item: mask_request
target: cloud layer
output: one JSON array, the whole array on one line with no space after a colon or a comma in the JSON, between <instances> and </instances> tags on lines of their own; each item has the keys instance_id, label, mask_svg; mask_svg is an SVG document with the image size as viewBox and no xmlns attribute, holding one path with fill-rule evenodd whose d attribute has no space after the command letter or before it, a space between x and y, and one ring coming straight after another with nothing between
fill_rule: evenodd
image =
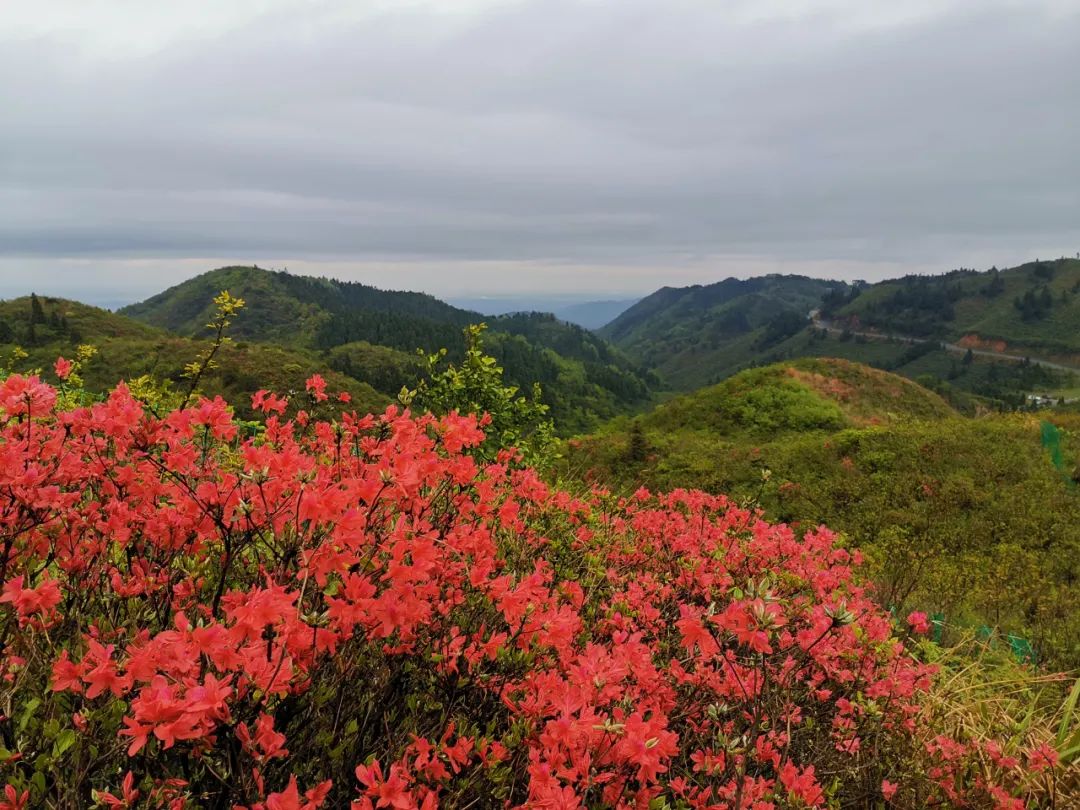
<instances>
[{"instance_id":1,"label":"cloud layer","mask_svg":"<svg viewBox=\"0 0 1080 810\"><path fill-rule=\"evenodd\" d=\"M485 269L507 262L503 282L522 290L564 283L644 289L732 268L813 267L864 275L1080 250L1080 7L1068 2L764 3L633 0L528 0L519 3L393 4L357 16L345 2L208 3L155 14L118 2L66 6L51 24L10 9L0 15L0 258L1 294L19 268L123 267L150 260L164 274L190 275L186 260L240 259L373 268L409 267L453 267L465 289L490 283Z\"/></svg>"}]
</instances>

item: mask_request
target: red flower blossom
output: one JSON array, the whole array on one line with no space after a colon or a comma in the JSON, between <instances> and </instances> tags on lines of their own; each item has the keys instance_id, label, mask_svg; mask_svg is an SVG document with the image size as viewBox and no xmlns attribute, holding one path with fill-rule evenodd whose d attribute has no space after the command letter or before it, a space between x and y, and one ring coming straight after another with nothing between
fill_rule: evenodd
<instances>
[{"instance_id":1,"label":"red flower blossom","mask_svg":"<svg viewBox=\"0 0 1080 810\"><path fill-rule=\"evenodd\" d=\"M741 806L858 804L877 779L886 800L914 781L912 793L943 805L1007 807L1023 797L1024 778L1062 768L1052 747L1030 743L1014 758L988 740L980 746L935 733L919 708L934 671L916 660L854 570L860 555L838 547L833 533L771 524L720 496L683 490L657 495L643 489L624 499L600 490L581 496L555 490L505 450L490 464L474 456L490 420L455 413L441 418L388 408L382 415L343 414L331 423L314 411L285 420L286 399L259 390L251 405L267 415L263 431L241 431L223 399L203 399L174 414L155 415L122 387L92 406L55 414L56 392L38 379L13 376L0 383L0 537L8 538L0 614L9 629L0 664L17 722L35 699L11 757L50 768L46 791L68 786L113 808L197 806L211 800L254 810L311 810L319 806L434 810L438 806L484 806L495 794L510 807L648 807L654 800L704 809ZM71 717L80 766L58 752L56 723ZM0 810L26 807L30 796L8 786ZM325 381L315 375L306 386L315 401L325 400ZM916 633L930 629L924 613L907 617ZM325 779L355 767L356 781Z\"/></svg>"},{"instance_id":2,"label":"red flower blossom","mask_svg":"<svg viewBox=\"0 0 1080 810\"><path fill-rule=\"evenodd\" d=\"M927 615L923 612L917 611L913 611L907 617L907 621L914 633L925 634L929 632L930 626Z\"/></svg>"}]
</instances>

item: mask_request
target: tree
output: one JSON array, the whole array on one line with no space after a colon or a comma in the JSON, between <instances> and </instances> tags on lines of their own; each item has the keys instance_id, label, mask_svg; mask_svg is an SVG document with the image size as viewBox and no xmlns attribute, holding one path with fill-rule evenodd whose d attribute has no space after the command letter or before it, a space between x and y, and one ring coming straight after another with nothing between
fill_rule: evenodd
<instances>
[{"instance_id":1,"label":"tree","mask_svg":"<svg viewBox=\"0 0 1080 810\"><path fill-rule=\"evenodd\" d=\"M215 358L222 346L230 343L232 339L225 334L231 324L231 320L245 305L245 300L234 297L225 289L213 301L215 308L214 319L206 325L214 334L209 348L200 353L195 360L185 366L184 375L190 381L188 390L179 410L182 410L191 402L197 391L199 383L205 373L216 367Z\"/></svg>"},{"instance_id":2,"label":"tree","mask_svg":"<svg viewBox=\"0 0 1080 810\"><path fill-rule=\"evenodd\" d=\"M486 459L494 458L500 449L513 447L521 452L525 462L534 464L548 460L545 455L553 440L554 426L548 415L548 406L541 402L541 389L538 383L534 384L531 397L520 395L518 387L504 385L502 368L495 359L485 354L483 336L486 324L473 324L463 330L466 344L465 357L459 365L444 363L447 353L444 348L426 358L426 374L415 390L403 389L399 396L401 403L439 415L453 413L482 415L488 420L484 426L487 438L476 453Z\"/></svg>"},{"instance_id":3,"label":"tree","mask_svg":"<svg viewBox=\"0 0 1080 810\"><path fill-rule=\"evenodd\" d=\"M963 358L962 363L966 366L971 365L974 361L974 355L972 349L968 348Z\"/></svg>"},{"instance_id":4,"label":"tree","mask_svg":"<svg viewBox=\"0 0 1080 810\"><path fill-rule=\"evenodd\" d=\"M982 291L985 296L990 297L996 297L1004 292L1005 284L997 268L993 267L990 272L990 281Z\"/></svg>"},{"instance_id":5,"label":"tree","mask_svg":"<svg viewBox=\"0 0 1080 810\"><path fill-rule=\"evenodd\" d=\"M31 293L30 306L31 310L30 319L30 324L41 323L45 323L46 319L43 308L38 298L35 293Z\"/></svg>"},{"instance_id":6,"label":"tree","mask_svg":"<svg viewBox=\"0 0 1080 810\"><path fill-rule=\"evenodd\" d=\"M626 456L629 461L637 463L642 463L647 459L650 449L642 428L639 422L635 421L631 425L628 437L628 443Z\"/></svg>"},{"instance_id":7,"label":"tree","mask_svg":"<svg viewBox=\"0 0 1080 810\"><path fill-rule=\"evenodd\" d=\"M1044 286L1041 291L1039 299L1040 308L1044 310L1050 310L1053 306L1053 296L1048 287Z\"/></svg>"}]
</instances>

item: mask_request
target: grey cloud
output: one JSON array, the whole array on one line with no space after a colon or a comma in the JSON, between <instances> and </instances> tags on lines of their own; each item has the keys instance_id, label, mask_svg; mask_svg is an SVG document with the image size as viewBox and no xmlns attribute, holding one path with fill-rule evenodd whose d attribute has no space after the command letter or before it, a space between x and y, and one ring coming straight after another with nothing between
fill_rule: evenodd
<instances>
[{"instance_id":1,"label":"grey cloud","mask_svg":"<svg viewBox=\"0 0 1080 810\"><path fill-rule=\"evenodd\" d=\"M740 19L747 6L673 0L531 0L449 18L421 9L326 25L304 4L138 57L91 58L60 36L0 42L0 100L7 112L0 130L0 255L36 257L175 257L275 255L331 260L517 261L678 266L688 257L745 256L757 261L855 262L918 266L1022 249L1069 252L1080 247L1080 84L1080 12L1065 5L954 2L888 25L852 25L849 17L866 4L782 18Z\"/></svg>"}]
</instances>

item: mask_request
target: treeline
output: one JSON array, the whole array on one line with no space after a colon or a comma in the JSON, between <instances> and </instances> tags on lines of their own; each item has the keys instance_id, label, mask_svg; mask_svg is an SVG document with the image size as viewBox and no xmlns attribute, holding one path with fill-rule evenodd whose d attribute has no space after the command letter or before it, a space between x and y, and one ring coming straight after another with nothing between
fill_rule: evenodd
<instances>
[{"instance_id":1,"label":"treeline","mask_svg":"<svg viewBox=\"0 0 1080 810\"><path fill-rule=\"evenodd\" d=\"M83 340L79 330L68 323L68 318L54 307L47 313L39 297L32 293L28 301L25 318L11 319L0 318L0 343L18 343L28 347L35 347L59 340L75 344Z\"/></svg>"},{"instance_id":2,"label":"treeline","mask_svg":"<svg viewBox=\"0 0 1080 810\"><path fill-rule=\"evenodd\" d=\"M971 329L994 333L1012 342L1049 347L1053 342L1063 349L1072 345L1072 335L1064 326L1047 322L1055 309L1070 307L1080 290L1080 262L1063 258L1051 261L1038 260L1003 272L995 266L984 272L961 268L940 276L913 275L872 285L857 284L833 288L822 298L821 309L823 315L858 319L861 324L883 331L923 337L945 337ZM1007 292L1011 298L1013 308L1024 324L1039 324L1035 329L1018 329L1008 310L1009 297L999 301ZM957 306L962 302L963 306L958 316Z\"/></svg>"}]
</instances>

